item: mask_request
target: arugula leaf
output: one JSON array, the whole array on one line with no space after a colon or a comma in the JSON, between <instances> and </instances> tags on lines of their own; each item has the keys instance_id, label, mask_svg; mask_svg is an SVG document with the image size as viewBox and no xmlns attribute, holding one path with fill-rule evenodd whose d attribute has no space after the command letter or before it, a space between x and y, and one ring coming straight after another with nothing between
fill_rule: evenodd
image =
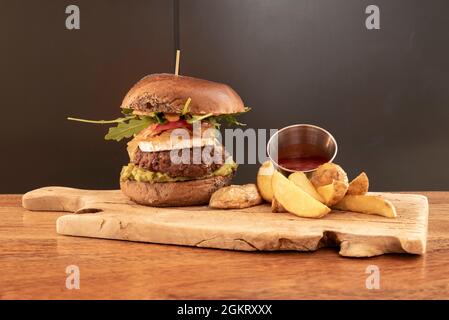
<instances>
[{"instance_id":1,"label":"arugula leaf","mask_svg":"<svg viewBox=\"0 0 449 320\"><path fill-rule=\"evenodd\" d=\"M189 111L189 106L191 102L191 98L189 97L186 102L182 110L181 115L186 115Z\"/></svg>"},{"instance_id":2,"label":"arugula leaf","mask_svg":"<svg viewBox=\"0 0 449 320\"><path fill-rule=\"evenodd\" d=\"M155 121L150 117L143 117L141 118L131 119L128 123L124 122L120 123L115 127L109 128L109 130L105 137L106 140L111 140L120 141L124 138L129 138L138 133L149 126L151 124Z\"/></svg>"},{"instance_id":3,"label":"arugula leaf","mask_svg":"<svg viewBox=\"0 0 449 320\"><path fill-rule=\"evenodd\" d=\"M217 116L217 121L226 121L228 125L236 125L241 126L245 126L247 125L236 120L235 114L223 114L225 115L221 115Z\"/></svg>"},{"instance_id":4,"label":"arugula leaf","mask_svg":"<svg viewBox=\"0 0 449 320\"><path fill-rule=\"evenodd\" d=\"M151 116L140 116L132 114L132 109L122 109L122 113L126 115L126 117L118 118L114 120L89 120L69 117L68 120L76 121L81 122L99 124L111 124L115 123L119 124L115 127L109 128L108 132L105 137L106 140L114 140L119 141L125 138L129 138L146 128L151 124L156 122L159 123L163 123L166 121L163 117L163 114L161 115L155 113Z\"/></svg>"},{"instance_id":5,"label":"arugula leaf","mask_svg":"<svg viewBox=\"0 0 449 320\"><path fill-rule=\"evenodd\" d=\"M220 121L225 121L230 125L234 125L245 126L247 125L236 120L236 116L247 112L251 110L251 108L247 107L246 106L243 112L242 112L231 114L227 114L219 115L215 116L211 113L204 115L198 115L182 114L186 120L187 122L191 124L197 121L201 121L207 119L206 122L207 121L218 127L220 126ZM184 106L183 112L185 111L185 107ZM190 97L189 99L186 103L190 101Z\"/></svg>"},{"instance_id":6,"label":"arugula leaf","mask_svg":"<svg viewBox=\"0 0 449 320\"><path fill-rule=\"evenodd\" d=\"M187 123L191 124L198 121L201 121L212 116L214 114L210 113L209 114L201 115L192 115L191 118L187 119Z\"/></svg>"},{"instance_id":7,"label":"arugula leaf","mask_svg":"<svg viewBox=\"0 0 449 320\"><path fill-rule=\"evenodd\" d=\"M70 117L67 118L68 120L89 123L100 124L110 124L117 123L116 127L109 128L109 130L105 137L106 140L113 140L120 141L124 138L129 138L146 128L151 124L155 123L162 124L166 122L167 120L162 112L155 112L147 116L142 116L134 115L132 109L128 108L122 108L122 113L126 116L112 120L89 120ZM241 123L236 120L235 116L249 111L252 108L245 107L244 111L239 113L219 115L215 116L211 113L203 115L193 115L189 114L189 106L192 98L188 98L181 113L181 115L187 122L191 124L195 122L205 120L217 127L220 127L220 121L225 121L230 125L236 125L245 126L246 124Z\"/></svg>"},{"instance_id":8,"label":"arugula leaf","mask_svg":"<svg viewBox=\"0 0 449 320\"><path fill-rule=\"evenodd\" d=\"M125 115L131 115L133 113L133 109L129 108L122 108L121 112Z\"/></svg>"},{"instance_id":9,"label":"arugula leaf","mask_svg":"<svg viewBox=\"0 0 449 320\"><path fill-rule=\"evenodd\" d=\"M120 123L125 122L131 119L135 118L135 116L133 115L131 116L130 116L119 118L112 120L89 120L76 118L70 117L67 118L68 120L82 122L86 123L103 124Z\"/></svg>"},{"instance_id":10,"label":"arugula leaf","mask_svg":"<svg viewBox=\"0 0 449 320\"><path fill-rule=\"evenodd\" d=\"M167 121L164 117L164 114L161 112L154 112L152 116L154 117L157 123L162 124L166 122Z\"/></svg>"},{"instance_id":11,"label":"arugula leaf","mask_svg":"<svg viewBox=\"0 0 449 320\"><path fill-rule=\"evenodd\" d=\"M242 114L250 111L252 109L249 107L244 107L244 111L232 114L226 114L218 116L216 117L218 118L217 121L225 121L230 125L246 126L247 125L238 121L237 122L236 116L238 116Z\"/></svg>"}]
</instances>

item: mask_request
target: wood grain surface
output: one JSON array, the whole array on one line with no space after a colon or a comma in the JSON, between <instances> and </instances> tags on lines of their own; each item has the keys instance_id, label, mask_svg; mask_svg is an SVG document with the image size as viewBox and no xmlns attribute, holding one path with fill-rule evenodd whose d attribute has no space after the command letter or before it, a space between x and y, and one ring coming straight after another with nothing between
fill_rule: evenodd
<instances>
[{"instance_id":1,"label":"wood grain surface","mask_svg":"<svg viewBox=\"0 0 449 320\"><path fill-rule=\"evenodd\" d=\"M287 213L272 213L270 205L266 204L243 209L217 210L206 206L159 208L138 205L132 202L119 190L85 190L62 187L45 187L29 192L22 197L23 207L29 210L68 211L77 213L61 216L56 223L57 233L65 235L191 246L209 248L249 251L314 251L323 247L340 247L339 254L348 257L370 257L387 253L400 253L423 254L426 249L428 214L428 201L426 196L411 194L377 193L395 205L398 217L393 218L336 210L320 219L303 218Z\"/></svg>"},{"instance_id":2,"label":"wood grain surface","mask_svg":"<svg viewBox=\"0 0 449 320\"><path fill-rule=\"evenodd\" d=\"M391 299L449 299L449 192L420 192L428 197L430 206L427 252L424 256L393 254L366 259L351 259L340 257L335 249L322 249L312 253L280 252L267 253L220 250L63 236L56 233L55 226L57 218L64 214L59 212L31 212L21 208L21 195L0 195L0 269L0 298L5 299L102 299L106 298L131 299ZM77 265L80 269L80 290L69 290L65 288L66 275L65 270L68 265ZM377 265L380 271L380 289L367 290L365 283L368 276L366 269L371 265Z\"/></svg>"}]
</instances>

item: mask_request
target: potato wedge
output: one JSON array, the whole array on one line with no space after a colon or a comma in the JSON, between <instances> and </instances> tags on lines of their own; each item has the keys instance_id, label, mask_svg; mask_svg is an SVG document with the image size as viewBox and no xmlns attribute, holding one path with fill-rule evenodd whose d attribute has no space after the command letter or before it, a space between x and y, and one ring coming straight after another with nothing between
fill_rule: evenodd
<instances>
[{"instance_id":1,"label":"potato wedge","mask_svg":"<svg viewBox=\"0 0 449 320\"><path fill-rule=\"evenodd\" d=\"M272 201L271 208L273 213L278 213L287 212L287 211L274 197Z\"/></svg>"},{"instance_id":2,"label":"potato wedge","mask_svg":"<svg viewBox=\"0 0 449 320\"><path fill-rule=\"evenodd\" d=\"M367 193L369 188L369 181L368 177L365 172L362 172L355 178L350 182L347 192L348 195L363 195Z\"/></svg>"},{"instance_id":3,"label":"potato wedge","mask_svg":"<svg viewBox=\"0 0 449 320\"><path fill-rule=\"evenodd\" d=\"M334 180L343 182L348 185L348 178L346 173L339 165L332 163L328 162L320 166L314 171L310 180L317 190L321 186L332 184Z\"/></svg>"},{"instance_id":4,"label":"potato wedge","mask_svg":"<svg viewBox=\"0 0 449 320\"><path fill-rule=\"evenodd\" d=\"M390 201L385 199L380 196L376 195L346 195L340 202L333 206L335 209L348 211L357 212L368 214L375 214L391 218L393 218L397 216L396 210L394 206Z\"/></svg>"},{"instance_id":5,"label":"potato wedge","mask_svg":"<svg viewBox=\"0 0 449 320\"><path fill-rule=\"evenodd\" d=\"M272 185L272 176L275 170L271 161L267 160L262 165L259 169L258 171L257 178L257 186L259 191L261 195L264 200L271 203L273 198Z\"/></svg>"},{"instance_id":6,"label":"potato wedge","mask_svg":"<svg viewBox=\"0 0 449 320\"><path fill-rule=\"evenodd\" d=\"M347 184L343 182L334 180L331 184L325 185L317 188L317 192L321 195L324 200L323 203L328 206L331 206L337 203L342 200L346 193L348 188Z\"/></svg>"},{"instance_id":7,"label":"potato wedge","mask_svg":"<svg viewBox=\"0 0 449 320\"><path fill-rule=\"evenodd\" d=\"M295 172L291 174L290 174L288 178L288 179L294 183L304 191L317 200L323 203L324 203L324 199L323 198L317 191L313 185L307 177L303 172Z\"/></svg>"},{"instance_id":8,"label":"potato wedge","mask_svg":"<svg viewBox=\"0 0 449 320\"><path fill-rule=\"evenodd\" d=\"M245 208L261 204L263 201L255 184L247 184L245 185L232 185L225 187L221 188L212 194L209 204L210 207L220 209L228 209Z\"/></svg>"},{"instance_id":9,"label":"potato wedge","mask_svg":"<svg viewBox=\"0 0 449 320\"><path fill-rule=\"evenodd\" d=\"M272 180L273 197L289 212L301 217L315 218L319 218L330 212L331 209L315 199L280 173L276 171L273 175Z\"/></svg>"}]
</instances>

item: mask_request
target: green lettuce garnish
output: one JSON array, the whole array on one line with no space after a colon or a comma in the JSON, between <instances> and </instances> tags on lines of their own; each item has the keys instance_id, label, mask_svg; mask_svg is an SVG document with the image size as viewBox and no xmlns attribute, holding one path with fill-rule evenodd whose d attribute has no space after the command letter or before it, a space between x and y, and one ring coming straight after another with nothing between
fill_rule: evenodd
<instances>
[{"instance_id":1,"label":"green lettuce garnish","mask_svg":"<svg viewBox=\"0 0 449 320\"><path fill-rule=\"evenodd\" d=\"M239 113L230 114L214 115L211 113L203 115L190 115L188 114L184 115L185 118L187 122L191 124L197 121L201 121L205 120L213 124L217 127L219 127L222 122L226 122L229 126L236 125L241 126L245 126L247 125L238 121L237 122L236 116L247 112L251 110L251 108L247 107L246 106L244 111Z\"/></svg>"},{"instance_id":2,"label":"green lettuce garnish","mask_svg":"<svg viewBox=\"0 0 449 320\"><path fill-rule=\"evenodd\" d=\"M106 140L113 140L120 141L124 138L129 138L136 134L137 134L149 126L149 125L154 123L154 120L150 117L142 117L140 118L132 119L128 122L123 122L119 123L116 127L109 128L109 130L105 137Z\"/></svg>"},{"instance_id":3,"label":"green lettuce garnish","mask_svg":"<svg viewBox=\"0 0 449 320\"><path fill-rule=\"evenodd\" d=\"M191 100L191 98L189 97L186 102L182 110L181 114L182 116L186 115L189 111L189 107Z\"/></svg>"},{"instance_id":4,"label":"green lettuce garnish","mask_svg":"<svg viewBox=\"0 0 449 320\"><path fill-rule=\"evenodd\" d=\"M112 124L117 123L116 127L109 128L108 132L105 136L105 140L111 140L120 141L125 138L130 138L149 126L154 123L163 124L167 122L167 120L162 112L154 112L148 115L141 116L133 114L133 109L127 108L122 108L123 117L112 120L91 120L69 117L66 119L73 121L98 124ZM186 120L187 123L192 124L198 121L207 121L211 123L216 127L220 127L220 122L226 122L230 125L236 125L245 126L246 124L241 123L236 120L237 115L247 112L251 109L246 107L244 112L232 114L214 115L211 113L203 115L193 115L189 113L189 106L191 99L189 98L186 102L181 113L181 119Z\"/></svg>"},{"instance_id":5,"label":"green lettuce garnish","mask_svg":"<svg viewBox=\"0 0 449 320\"><path fill-rule=\"evenodd\" d=\"M70 120L87 123L102 124L110 124L117 123L117 126L109 128L108 133L104 136L105 140L111 140L120 141L124 138L129 138L146 128L150 125L154 123L164 123L166 120L159 113L155 113L149 116L141 116L132 114L133 110L128 108L123 108L122 112L126 117L119 118L112 120L88 120L70 117L66 119Z\"/></svg>"},{"instance_id":6,"label":"green lettuce garnish","mask_svg":"<svg viewBox=\"0 0 449 320\"><path fill-rule=\"evenodd\" d=\"M214 114L210 113L209 114L203 115L192 115L188 118L186 119L187 123L192 124L195 122L200 121L201 121L212 116Z\"/></svg>"}]
</instances>

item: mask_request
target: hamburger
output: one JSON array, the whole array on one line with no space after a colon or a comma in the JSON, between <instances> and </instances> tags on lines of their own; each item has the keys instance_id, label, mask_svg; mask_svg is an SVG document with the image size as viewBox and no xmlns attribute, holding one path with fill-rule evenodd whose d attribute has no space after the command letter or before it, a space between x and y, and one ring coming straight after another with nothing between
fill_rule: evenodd
<instances>
[{"instance_id":1,"label":"hamburger","mask_svg":"<svg viewBox=\"0 0 449 320\"><path fill-rule=\"evenodd\" d=\"M238 94L227 85L191 77L168 74L153 74L145 77L136 83L129 91L122 102L121 109L124 117L109 121L97 121L69 118L71 120L102 124L113 123L117 125L109 129L104 139L118 141L131 138L127 145L129 163L122 168L120 176L120 187L123 193L136 203L152 206L187 206L207 204L212 194L220 188L229 184L238 166L228 154L217 138L217 130L222 122L241 125L236 119L237 115L248 111Z\"/></svg>"}]
</instances>

